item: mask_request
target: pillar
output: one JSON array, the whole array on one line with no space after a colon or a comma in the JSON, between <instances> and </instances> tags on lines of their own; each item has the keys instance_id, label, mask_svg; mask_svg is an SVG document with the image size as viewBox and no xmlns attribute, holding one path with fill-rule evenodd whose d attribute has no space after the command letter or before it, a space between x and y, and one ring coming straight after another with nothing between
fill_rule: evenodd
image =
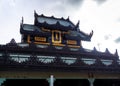
<instances>
[{"instance_id":1,"label":"pillar","mask_svg":"<svg viewBox=\"0 0 120 86\"><path fill-rule=\"evenodd\" d=\"M0 78L0 86L2 86L2 85L6 79L4 78Z\"/></svg>"},{"instance_id":2,"label":"pillar","mask_svg":"<svg viewBox=\"0 0 120 86\"><path fill-rule=\"evenodd\" d=\"M95 79L93 78L89 78L88 80L90 84L90 86L94 86L94 83Z\"/></svg>"},{"instance_id":3,"label":"pillar","mask_svg":"<svg viewBox=\"0 0 120 86\"><path fill-rule=\"evenodd\" d=\"M48 83L49 81L49 86L54 86L54 82L55 80L53 75L50 75L50 78L47 79Z\"/></svg>"}]
</instances>

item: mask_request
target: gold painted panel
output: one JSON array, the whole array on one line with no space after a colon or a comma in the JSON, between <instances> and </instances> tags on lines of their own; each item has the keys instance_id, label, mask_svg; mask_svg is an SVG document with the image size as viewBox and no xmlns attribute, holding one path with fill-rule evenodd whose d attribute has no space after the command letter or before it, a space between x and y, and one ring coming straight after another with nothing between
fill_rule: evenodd
<instances>
[{"instance_id":1,"label":"gold painted panel","mask_svg":"<svg viewBox=\"0 0 120 86\"><path fill-rule=\"evenodd\" d=\"M47 42L46 41L46 37L34 37L35 41Z\"/></svg>"},{"instance_id":2,"label":"gold painted panel","mask_svg":"<svg viewBox=\"0 0 120 86\"><path fill-rule=\"evenodd\" d=\"M74 45L78 44L77 43L77 41L73 40L67 40L67 44Z\"/></svg>"},{"instance_id":3,"label":"gold painted panel","mask_svg":"<svg viewBox=\"0 0 120 86\"><path fill-rule=\"evenodd\" d=\"M52 30L52 43L61 43L62 41L61 35L61 31L57 30Z\"/></svg>"}]
</instances>

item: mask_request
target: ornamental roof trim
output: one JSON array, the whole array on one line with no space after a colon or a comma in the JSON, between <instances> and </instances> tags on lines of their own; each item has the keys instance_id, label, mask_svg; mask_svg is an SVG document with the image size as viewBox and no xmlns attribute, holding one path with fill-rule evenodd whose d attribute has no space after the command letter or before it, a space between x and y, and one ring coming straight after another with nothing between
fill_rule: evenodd
<instances>
[{"instance_id":1,"label":"ornamental roof trim","mask_svg":"<svg viewBox=\"0 0 120 86\"><path fill-rule=\"evenodd\" d=\"M35 31L36 30L41 31L38 27L33 25L27 24L23 24L22 26L23 30L28 31Z\"/></svg>"},{"instance_id":2,"label":"ornamental roof trim","mask_svg":"<svg viewBox=\"0 0 120 86\"><path fill-rule=\"evenodd\" d=\"M78 30L79 26L79 23L76 24L76 25L72 23L69 19L69 17L66 19L62 18L64 17L58 18L57 18L53 16L50 17L46 16L42 15L44 14L39 15L35 12L34 14L35 18L35 26L36 24L36 23L45 24L53 25L57 25L68 28L68 27L72 29L73 30Z\"/></svg>"},{"instance_id":3,"label":"ornamental roof trim","mask_svg":"<svg viewBox=\"0 0 120 86\"><path fill-rule=\"evenodd\" d=\"M76 26L70 22L66 21L62 19L57 19L50 17L40 16L37 18L39 23L43 23L46 22L47 24L51 24L50 25L59 23L61 26L67 26L65 27L71 26L73 28Z\"/></svg>"},{"instance_id":4,"label":"ornamental roof trim","mask_svg":"<svg viewBox=\"0 0 120 86\"><path fill-rule=\"evenodd\" d=\"M23 34L27 34L40 35L48 35L49 37L50 33L46 32L44 32L38 27L34 25L26 24L21 24L20 29L20 33Z\"/></svg>"}]
</instances>

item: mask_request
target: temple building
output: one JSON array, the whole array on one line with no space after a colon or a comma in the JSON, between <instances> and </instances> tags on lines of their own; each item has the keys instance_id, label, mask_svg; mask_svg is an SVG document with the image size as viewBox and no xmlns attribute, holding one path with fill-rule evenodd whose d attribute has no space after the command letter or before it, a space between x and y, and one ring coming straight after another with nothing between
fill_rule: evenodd
<instances>
[{"instance_id":1,"label":"temple building","mask_svg":"<svg viewBox=\"0 0 120 86\"><path fill-rule=\"evenodd\" d=\"M43 15L38 15L35 11L34 16L35 16L34 25L24 24L23 23L23 19L22 21L20 29L20 32L22 36L22 41L23 43L27 43L42 44L47 45L62 46L62 47L65 46L69 47L80 48L81 44L81 40L88 41L90 41L93 33L93 30L89 35L79 30L79 21L75 26L69 19L68 17L68 19L60 18L54 18L54 16L50 17L47 17L42 14Z\"/></svg>"},{"instance_id":2,"label":"temple building","mask_svg":"<svg viewBox=\"0 0 120 86\"><path fill-rule=\"evenodd\" d=\"M117 50L116 50L114 54L110 53L107 47L105 51L106 52L97 51L97 50L94 46L93 50L87 49L85 49L82 45L82 41L91 41L91 39L93 35L93 31L89 32L88 34L82 31L79 27L79 21L75 25L69 18L69 16L67 19L61 18L57 18L53 16L49 17L44 15L43 14L39 15L35 12L34 13L34 24L24 24L24 20L23 17L20 26L21 42L19 43L15 43L17 42L13 39L8 43L4 45L0 45L0 85L9 86L25 86L29 84L33 85L48 86L102 86L120 86L120 62Z\"/></svg>"}]
</instances>

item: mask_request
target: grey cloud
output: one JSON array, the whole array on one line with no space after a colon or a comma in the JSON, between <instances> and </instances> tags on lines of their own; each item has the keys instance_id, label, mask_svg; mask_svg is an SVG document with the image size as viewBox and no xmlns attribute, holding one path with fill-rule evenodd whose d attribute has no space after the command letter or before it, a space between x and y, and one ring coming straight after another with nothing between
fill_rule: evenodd
<instances>
[{"instance_id":1,"label":"grey cloud","mask_svg":"<svg viewBox=\"0 0 120 86\"><path fill-rule=\"evenodd\" d=\"M15 0L11 0L10 2L9 0L9 5L14 7L16 2Z\"/></svg>"},{"instance_id":2,"label":"grey cloud","mask_svg":"<svg viewBox=\"0 0 120 86\"><path fill-rule=\"evenodd\" d=\"M57 0L56 3L55 8L54 6L55 10L56 10L61 14L62 13L65 17L65 15L69 15L73 13L75 12L81 8L79 7L82 7L84 0ZM71 13L71 12L72 12L72 13Z\"/></svg>"},{"instance_id":3,"label":"grey cloud","mask_svg":"<svg viewBox=\"0 0 120 86\"><path fill-rule=\"evenodd\" d=\"M120 22L120 18L119 19L118 17L117 22Z\"/></svg>"},{"instance_id":4,"label":"grey cloud","mask_svg":"<svg viewBox=\"0 0 120 86\"><path fill-rule=\"evenodd\" d=\"M83 3L84 0L67 0L67 2L70 6L75 7L80 7Z\"/></svg>"},{"instance_id":5,"label":"grey cloud","mask_svg":"<svg viewBox=\"0 0 120 86\"><path fill-rule=\"evenodd\" d=\"M20 16L24 16L24 17L28 15L29 13L31 16L31 11L32 13L35 9L38 13L39 14L41 14L42 13L46 15L62 16L66 17L69 16L73 15L72 13L76 12L83 4L84 0L30 0L32 1L26 0L10 0L9 2L12 8L10 9L14 8L16 12L15 11L16 16L18 12Z\"/></svg>"},{"instance_id":6,"label":"grey cloud","mask_svg":"<svg viewBox=\"0 0 120 86\"><path fill-rule=\"evenodd\" d=\"M71 8L75 9L81 7L84 1L85 0L59 0L55 3L58 3L59 1L59 6L61 7L68 8L70 11ZM56 4L56 5L57 5L58 4Z\"/></svg>"},{"instance_id":7,"label":"grey cloud","mask_svg":"<svg viewBox=\"0 0 120 86\"><path fill-rule=\"evenodd\" d=\"M116 43L120 43L120 37L118 37L115 41Z\"/></svg>"},{"instance_id":8,"label":"grey cloud","mask_svg":"<svg viewBox=\"0 0 120 86\"><path fill-rule=\"evenodd\" d=\"M108 0L93 0L99 5L100 5L106 2Z\"/></svg>"},{"instance_id":9,"label":"grey cloud","mask_svg":"<svg viewBox=\"0 0 120 86\"><path fill-rule=\"evenodd\" d=\"M104 37L105 40L108 40L113 36L110 34L106 35Z\"/></svg>"}]
</instances>

